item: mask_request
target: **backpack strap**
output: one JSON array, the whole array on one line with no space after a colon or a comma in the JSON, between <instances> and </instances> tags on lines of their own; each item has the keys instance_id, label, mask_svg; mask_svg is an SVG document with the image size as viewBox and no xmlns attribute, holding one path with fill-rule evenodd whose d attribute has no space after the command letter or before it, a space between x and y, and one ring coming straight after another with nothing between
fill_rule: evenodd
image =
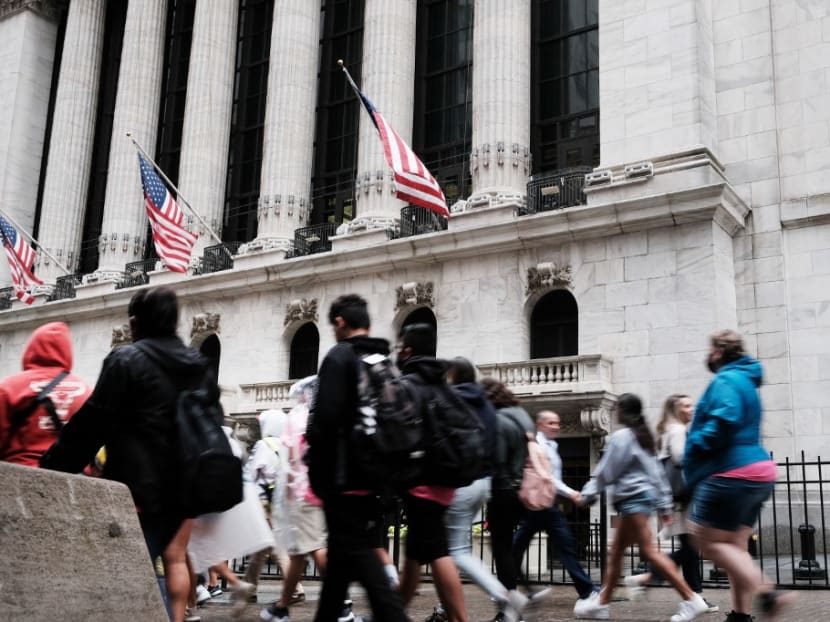
<instances>
[{"instance_id":1,"label":"backpack strap","mask_svg":"<svg viewBox=\"0 0 830 622\"><path fill-rule=\"evenodd\" d=\"M10 444L11 440L21 427L26 424L29 418L39 406L43 406L49 414L56 432L60 432L63 427L63 423L58 416L53 402L48 396L51 391L70 373L66 371L61 371L58 375L49 382L33 399L26 407L11 415L11 424L8 435L0 449L0 456L4 455Z\"/></svg>"}]
</instances>

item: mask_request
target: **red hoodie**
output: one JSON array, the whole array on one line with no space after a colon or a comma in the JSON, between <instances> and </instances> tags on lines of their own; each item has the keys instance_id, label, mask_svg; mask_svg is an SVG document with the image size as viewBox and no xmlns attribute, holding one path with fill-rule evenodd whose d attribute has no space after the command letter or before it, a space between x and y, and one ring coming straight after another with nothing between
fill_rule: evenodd
<instances>
[{"instance_id":1,"label":"red hoodie","mask_svg":"<svg viewBox=\"0 0 830 622\"><path fill-rule=\"evenodd\" d=\"M21 427L14 431L10 429L13 414L29 405L32 399L62 371L70 371L72 366L72 348L68 325L61 322L52 322L39 327L33 334L24 351L22 362L23 372L8 377L0 383L0 454L0 460L37 467L41 455L56 441L58 436L48 412L42 407L35 410ZM49 394L59 417L64 423L73 416L90 395L92 389L87 383L73 374L68 374Z\"/></svg>"}]
</instances>

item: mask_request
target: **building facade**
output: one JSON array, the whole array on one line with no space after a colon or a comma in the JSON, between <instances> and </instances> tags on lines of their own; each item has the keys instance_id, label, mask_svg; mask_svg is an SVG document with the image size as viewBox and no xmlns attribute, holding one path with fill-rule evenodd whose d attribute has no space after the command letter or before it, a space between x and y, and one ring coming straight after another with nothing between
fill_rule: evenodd
<instances>
[{"instance_id":1,"label":"building facade","mask_svg":"<svg viewBox=\"0 0 830 622\"><path fill-rule=\"evenodd\" d=\"M765 366L765 444L778 456L817 455L830 439L830 103L830 6L824 0L458 0L96 0L46 1L0 0L0 184L1 208L59 261L40 253L34 270L45 283L31 307L0 294L0 377L14 373L30 331L45 321L66 320L73 330L76 372L93 381L108 350L129 339L125 308L136 287L168 283L183 300L181 334L216 362L227 412L246 426L261 409L285 406L291 381L312 372L335 339L325 318L330 302L341 293L356 292L369 299L374 334L392 339L404 322L427 321L438 327L438 356L469 356L484 374L503 378L532 411L551 407L562 413L566 475L585 479L612 422L613 397L629 390L641 395L653 422L670 392L699 395L710 376L703 363L709 332L735 326ZM200 236L189 275L173 274L158 265L148 234L137 160L128 132L148 151L208 227L191 217L188 225ZM448 222L399 200L376 133L336 64L342 58L367 95L435 173L453 207ZM0 285L10 282L3 264Z\"/></svg>"}]
</instances>

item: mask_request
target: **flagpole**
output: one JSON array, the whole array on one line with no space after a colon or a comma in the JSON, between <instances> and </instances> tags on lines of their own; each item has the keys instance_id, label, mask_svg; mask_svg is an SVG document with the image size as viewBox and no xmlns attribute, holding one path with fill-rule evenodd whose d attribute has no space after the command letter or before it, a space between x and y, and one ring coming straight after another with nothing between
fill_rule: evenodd
<instances>
[{"instance_id":1,"label":"flagpole","mask_svg":"<svg viewBox=\"0 0 830 622\"><path fill-rule=\"evenodd\" d=\"M156 171L175 192L179 202L183 203L202 225L213 239L218 242L224 252L232 262L233 256L224 244L222 240L181 194L179 190L149 155L135 139L131 132L126 132L126 136L131 140L134 145L145 158L145 159L151 163Z\"/></svg>"},{"instance_id":2,"label":"flagpole","mask_svg":"<svg viewBox=\"0 0 830 622\"><path fill-rule=\"evenodd\" d=\"M338 66L340 66L353 90L358 94L359 90L356 84L351 76L342 59L338 59L337 62Z\"/></svg>"},{"instance_id":3,"label":"flagpole","mask_svg":"<svg viewBox=\"0 0 830 622\"><path fill-rule=\"evenodd\" d=\"M14 225L18 232L21 234L32 243L36 245L38 252L41 252L54 262L56 265L68 275L73 274L61 263L34 238L27 233L13 218L1 209L0 210L0 214L13 225Z\"/></svg>"}]
</instances>

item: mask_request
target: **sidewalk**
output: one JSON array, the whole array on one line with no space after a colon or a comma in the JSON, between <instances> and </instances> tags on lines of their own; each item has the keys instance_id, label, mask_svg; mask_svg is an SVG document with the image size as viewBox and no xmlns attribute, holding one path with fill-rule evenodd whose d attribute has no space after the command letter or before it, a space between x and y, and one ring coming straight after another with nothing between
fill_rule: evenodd
<instances>
[{"instance_id":1,"label":"sidewalk","mask_svg":"<svg viewBox=\"0 0 830 622\"><path fill-rule=\"evenodd\" d=\"M611 620L635 622L666 622L676 611L679 596L670 588L649 588L644 599L636 602L622 601L611 602ZM555 622L575 620L572 612L576 594L572 586L554 586L552 592L542 603L526 610L525 622ZM775 622L818 622L830 619L830 590L797 591L796 603L783 615ZM472 584L464 584L464 590L470 622L483 622L491 620L496 613L493 605L482 591ZM422 622L431 613L436 601L432 584L424 582L408 610L412 622ZM321 583L309 581L304 584L307 596L306 602L291 609L291 622L312 622ZM238 620L253 622L259 619L259 610L278 596L281 582L267 581L259 587L259 604L249 605ZM223 594L207 603L199 612L204 622L232 622L229 597ZM723 622L731 608L728 589L709 589L704 594L708 600L720 606L721 612L701 615L698 619L702 622ZM352 587L355 615L371 615L365 597L357 587ZM755 613L758 622L769 619ZM615 595L621 596L625 591L620 587Z\"/></svg>"}]
</instances>

